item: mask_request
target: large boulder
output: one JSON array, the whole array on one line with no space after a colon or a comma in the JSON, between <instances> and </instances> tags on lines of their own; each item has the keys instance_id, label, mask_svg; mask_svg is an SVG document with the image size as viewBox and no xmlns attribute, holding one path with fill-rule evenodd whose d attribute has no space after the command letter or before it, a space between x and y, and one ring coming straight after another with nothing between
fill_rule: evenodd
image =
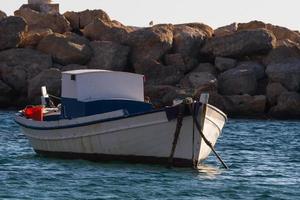
<instances>
[{"instance_id":1,"label":"large boulder","mask_svg":"<svg viewBox=\"0 0 300 200\"><path fill-rule=\"evenodd\" d=\"M218 78L218 88L220 93L224 95L238 95L247 94L254 95L256 91L257 85L257 79L255 73L251 70L234 68L229 70L228 70L223 73L220 74Z\"/></svg>"},{"instance_id":2,"label":"large boulder","mask_svg":"<svg viewBox=\"0 0 300 200\"><path fill-rule=\"evenodd\" d=\"M53 34L52 30L50 29L39 29L41 30L37 30L25 32L23 36L24 36L20 45L18 46L23 47L35 48L42 39L48 35Z\"/></svg>"},{"instance_id":3,"label":"large boulder","mask_svg":"<svg viewBox=\"0 0 300 200\"><path fill-rule=\"evenodd\" d=\"M196 89L205 85L206 86L214 87L217 88L217 81L216 77L212 74L208 72L192 72L188 74L180 81L181 88L191 88Z\"/></svg>"},{"instance_id":4,"label":"large boulder","mask_svg":"<svg viewBox=\"0 0 300 200\"><path fill-rule=\"evenodd\" d=\"M201 31L205 34L205 37L212 37L214 33L214 30L209 26L203 23L199 23L196 22L192 23L185 23L180 25L183 25L188 26Z\"/></svg>"},{"instance_id":5,"label":"large boulder","mask_svg":"<svg viewBox=\"0 0 300 200\"><path fill-rule=\"evenodd\" d=\"M173 38L173 25L155 25L155 26L148 28L139 29L135 31L130 33L127 41L125 42L132 48L131 55L131 62L134 63L144 60L152 60L150 59L156 60L160 59L168 51L172 48Z\"/></svg>"},{"instance_id":6,"label":"large boulder","mask_svg":"<svg viewBox=\"0 0 300 200\"><path fill-rule=\"evenodd\" d=\"M52 66L52 61L51 56L42 53L35 50L29 49L11 49L0 52L0 78L8 85L18 93L23 93L27 91L27 80L30 79L40 73L40 72L49 68Z\"/></svg>"},{"instance_id":7,"label":"large boulder","mask_svg":"<svg viewBox=\"0 0 300 200\"><path fill-rule=\"evenodd\" d=\"M197 60L192 58L188 56L183 56L182 54L178 53L174 53L172 54L166 54L164 57L164 63L167 65L176 66L182 69L184 73L190 72L197 64L198 63Z\"/></svg>"},{"instance_id":8,"label":"large boulder","mask_svg":"<svg viewBox=\"0 0 300 200\"><path fill-rule=\"evenodd\" d=\"M53 14L41 13L28 8L18 10L14 12L15 16L19 16L24 18L26 21L28 25L28 30L50 29L54 32L59 33L64 33L71 30L70 24L64 16L59 14Z\"/></svg>"},{"instance_id":9,"label":"large boulder","mask_svg":"<svg viewBox=\"0 0 300 200\"><path fill-rule=\"evenodd\" d=\"M293 61L282 63L274 63L267 66L266 72L269 78L272 82L278 82L280 83L286 88L290 91L299 91L300 89L300 60L293 60Z\"/></svg>"},{"instance_id":10,"label":"large boulder","mask_svg":"<svg viewBox=\"0 0 300 200\"><path fill-rule=\"evenodd\" d=\"M162 64L155 60L143 60L143 61L135 63L134 68L135 68L135 72L141 74L145 75L146 81L145 83L148 85L176 85L183 78L184 74L182 68L179 66L166 66Z\"/></svg>"},{"instance_id":11,"label":"large boulder","mask_svg":"<svg viewBox=\"0 0 300 200\"><path fill-rule=\"evenodd\" d=\"M266 105L266 98L264 95L260 95L252 96L246 94L244 95L239 95L223 96L214 91L212 92L208 92L210 93L209 104L213 105L225 112L229 117L236 116L260 116L264 114L265 113Z\"/></svg>"},{"instance_id":12,"label":"large boulder","mask_svg":"<svg viewBox=\"0 0 300 200\"><path fill-rule=\"evenodd\" d=\"M70 37L61 34L55 33L56 34L49 35L43 38L40 42L37 47L37 49L43 52L51 55L55 62L59 63L63 65L74 64L86 64L90 59L92 55L92 51L90 47L86 45L84 41L79 40L78 38Z\"/></svg>"},{"instance_id":13,"label":"large boulder","mask_svg":"<svg viewBox=\"0 0 300 200\"><path fill-rule=\"evenodd\" d=\"M89 46L90 42L88 39L75 33L71 32L67 32L63 34L70 42L81 45Z\"/></svg>"},{"instance_id":14,"label":"large boulder","mask_svg":"<svg viewBox=\"0 0 300 200\"><path fill-rule=\"evenodd\" d=\"M71 65L61 66L60 70L63 72L64 71L76 70L87 69L88 67L84 65L73 64L69 64Z\"/></svg>"},{"instance_id":15,"label":"large boulder","mask_svg":"<svg viewBox=\"0 0 300 200\"><path fill-rule=\"evenodd\" d=\"M146 85L145 88L145 96L150 99L150 102L156 107L162 107L169 104L169 102L167 102L162 98L168 94L173 93L176 91L176 87L169 85Z\"/></svg>"},{"instance_id":16,"label":"large boulder","mask_svg":"<svg viewBox=\"0 0 300 200\"><path fill-rule=\"evenodd\" d=\"M11 48L14 48L19 46L22 40L24 32L27 31L27 25L23 18L11 16L11 17L4 18L4 19L0 21L0 50Z\"/></svg>"},{"instance_id":17,"label":"large boulder","mask_svg":"<svg viewBox=\"0 0 300 200\"><path fill-rule=\"evenodd\" d=\"M239 23L238 26L238 31L248 30L260 28L264 28L270 30L274 35L278 41L287 39L292 41L298 43L300 42L300 34L287 28L270 24L265 24L264 22L258 21L251 21L247 23Z\"/></svg>"},{"instance_id":18,"label":"large boulder","mask_svg":"<svg viewBox=\"0 0 300 200\"><path fill-rule=\"evenodd\" d=\"M257 62L253 61L245 61L243 62L239 62L236 68L236 69L252 71L255 75L256 79L259 80L265 77L265 67L261 64Z\"/></svg>"},{"instance_id":19,"label":"large boulder","mask_svg":"<svg viewBox=\"0 0 300 200\"><path fill-rule=\"evenodd\" d=\"M52 68L43 71L33 78L29 80L28 81L28 100L33 103L35 103L35 104L40 102L41 90L40 88L43 86L46 86L47 90L48 93L52 95L59 96L60 96L61 80L61 72L57 69Z\"/></svg>"},{"instance_id":20,"label":"large boulder","mask_svg":"<svg viewBox=\"0 0 300 200\"><path fill-rule=\"evenodd\" d=\"M221 72L223 72L230 69L234 68L236 66L237 62L235 59L228 58L222 57L216 57L215 60L215 65L217 69Z\"/></svg>"},{"instance_id":21,"label":"large boulder","mask_svg":"<svg viewBox=\"0 0 300 200\"><path fill-rule=\"evenodd\" d=\"M11 103L12 98L11 97L13 96L11 96L13 92L12 88L10 87L2 81L0 79L0 108L6 107L10 105L11 105L12 101Z\"/></svg>"},{"instance_id":22,"label":"large boulder","mask_svg":"<svg viewBox=\"0 0 300 200\"><path fill-rule=\"evenodd\" d=\"M84 27L83 32L84 36L92 40L108 41L112 41L118 43L122 43L127 39L128 35L132 30L130 27L125 26L120 23L118 23L115 21L106 21L99 18L96 18L89 24Z\"/></svg>"},{"instance_id":23,"label":"large boulder","mask_svg":"<svg viewBox=\"0 0 300 200\"><path fill-rule=\"evenodd\" d=\"M238 23L237 27L237 31L241 31L255 29L266 28L266 24L264 22L256 20L253 21L252 21L245 23Z\"/></svg>"},{"instance_id":24,"label":"large boulder","mask_svg":"<svg viewBox=\"0 0 300 200\"><path fill-rule=\"evenodd\" d=\"M4 13L4 12L0 10L0 21L5 18L7 17L6 13Z\"/></svg>"},{"instance_id":25,"label":"large boulder","mask_svg":"<svg viewBox=\"0 0 300 200\"><path fill-rule=\"evenodd\" d=\"M279 83L270 83L267 85L266 92L266 96L268 101L271 106L275 105L277 104L277 100L280 95L285 92L288 92L286 88L285 88Z\"/></svg>"},{"instance_id":26,"label":"large boulder","mask_svg":"<svg viewBox=\"0 0 300 200\"><path fill-rule=\"evenodd\" d=\"M126 70L127 66L127 58L130 50L129 47L112 42L108 41L94 41L90 43L90 45L93 50L93 55L90 61L87 65L91 68L110 70L117 71L122 71Z\"/></svg>"},{"instance_id":27,"label":"large boulder","mask_svg":"<svg viewBox=\"0 0 300 200\"><path fill-rule=\"evenodd\" d=\"M300 43L300 34L297 32L296 32L284 27L272 25L273 24L267 24L266 28L271 31L272 31L278 41L284 40L288 40L287 39L296 43Z\"/></svg>"},{"instance_id":28,"label":"large boulder","mask_svg":"<svg viewBox=\"0 0 300 200\"><path fill-rule=\"evenodd\" d=\"M195 57L198 55L200 47L203 45L206 37L205 33L200 29L191 27L186 25L175 25L173 35L174 33L173 40L173 51L182 55Z\"/></svg>"},{"instance_id":29,"label":"large boulder","mask_svg":"<svg viewBox=\"0 0 300 200\"><path fill-rule=\"evenodd\" d=\"M255 30L249 30L237 32L230 35L225 36L221 37L215 37L208 39L202 48L201 51L202 54L225 57L236 57L261 53L266 53L270 51L275 45L276 40L273 34L267 30L263 29L257 29Z\"/></svg>"},{"instance_id":30,"label":"large boulder","mask_svg":"<svg viewBox=\"0 0 300 200\"><path fill-rule=\"evenodd\" d=\"M284 92L279 96L277 101L277 105L271 108L270 111L271 116L278 118L292 118L299 119L300 117L300 94L295 92Z\"/></svg>"},{"instance_id":31,"label":"large boulder","mask_svg":"<svg viewBox=\"0 0 300 200\"><path fill-rule=\"evenodd\" d=\"M107 13L100 9L96 9L98 10L86 10L79 12L70 11L66 12L63 14L70 23L72 28L75 30L83 29L86 26L91 23L96 19L98 18L104 21L109 22L111 21Z\"/></svg>"},{"instance_id":32,"label":"large boulder","mask_svg":"<svg viewBox=\"0 0 300 200\"><path fill-rule=\"evenodd\" d=\"M193 72L207 72L213 75L216 75L217 74L217 70L215 66L210 63L199 63L197 67L193 69Z\"/></svg>"},{"instance_id":33,"label":"large boulder","mask_svg":"<svg viewBox=\"0 0 300 200\"><path fill-rule=\"evenodd\" d=\"M264 114L266 107L266 97L263 95L254 96L246 95L235 95L231 96L225 96L225 109L224 111L231 115L239 116L243 116L260 115Z\"/></svg>"},{"instance_id":34,"label":"large boulder","mask_svg":"<svg viewBox=\"0 0 300 200\"><path fill-rule=\"evenodd\" d=\"M232 23L232 24L220 27L214 30L214 37L220 37L232 34L237 31L238 26L237 23Z\"/></svg>"},{"instance_id":35,"label":"large boulder","mask_svg":"<svg viewBox=\"0 0 300 200\"><path fill-rule=\"evenodd\" d=\"M267 56L265 57L263 61L265 65L268 65L274 63L281 63L288 62L292 60L300 60L300 50L299 45L292 42L288 40L285 41L277 42L277 44L275 48L271 50Z\"/></svg>"},{"instance_id":36,"label":"large boulder","mask_svg":"<svg viewBox=\"0 0 300 200\"><path fill-rule=\"evenodd\" d=\"M173 105L173 101L176 99L183 99L187 97L193 97L194 90L190 89L185 89L172 86L168 85L147 85L145 88L145 94L147 98L149 98L151 103L153 104L155 108L160 108L165 106L169 106Z\"/></svg>"},{"instance_id":37,"label":"large boulder","mask_svg":"<svg viewBox=\"0 0 300 200\"><path fill-rule=\"evenodd\" d=\"M178 53L173 53L175 54L166 54L164 57L165 64L168 65L184 66L185 64L184 59L182 54Z\"/></svg>"}]
</instances>

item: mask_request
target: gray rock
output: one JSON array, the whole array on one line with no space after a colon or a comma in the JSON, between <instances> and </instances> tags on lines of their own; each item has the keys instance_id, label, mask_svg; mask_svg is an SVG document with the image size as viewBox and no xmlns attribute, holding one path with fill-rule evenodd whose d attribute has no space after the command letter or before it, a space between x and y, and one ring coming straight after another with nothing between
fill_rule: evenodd
<instances>
[{"instance_id":1,"label":"gray rock","mask_svg":"<svg viewBox=\"0 0 300 200\"><path fill-rule=\"evenodd\" d=\"M214 33L214 30L209 26L203 23L199 23L195 22L194 23L190 23L176 24L179 25L183 25L188 26L192 28L197 29L204 33L206 38L212 37Z\"/></svg>"},{"instance_id":2,"label":"gray rock","mask_svg":"<svg viewBox=\"0 0 300 200\"><path fill-rule=\"evenodd\" d=\"M200 29L181 24L182 25L175 25L173 35L174 33L173 40L173 51L182 55L186 56L190 56L194 57L198 55L198 52L200 48L204 43L206 36L204 32Z\"/></svg>"},{"instance_id":3,"label":"gray rock","mask_svg":"<svg viewBox=\"0 0 300 200\"><path fill-rule=\"evenodd\" d=\"M180 81L180 83L181 87L186 88L192 88L196 89L205 85L206 86L218 87L217 86L217 80L215 76L208 72L192 72L188 74Z\"/></svg>"},{"instance_id":4,"label":"gray rock","mask_svg":"<svg viewBox=\"0 0 300 200\"><path fill-rule=\"evenodd\" d=\"M287 92L288 92L287 89L286 89L279 83L269 83L267 87L266 94L269 104L272 105L272 106L277 104L277 99L282 93Z\"/></svg>"},{"instance_id":5,"label":"gray rock","mask_svg":"<svg viewBox=\"0 0 300 200\"><path fill-rule=\"evenodd\" d=\"M223 96L214 91L210 93L209 104L213 105L220 109L224 112L231 117L232 116L260 116L264 114L266 107L266 97L263 95L249 96L251 95L239 95Z\"/></svg>"},{"instance_id":6,"label":"gray rock","mask_svg":"<svg viewBox=\"0 0 300 200\"><path fill-rule=\"evenodd\" d=\"M243 115L247 116L254 115L260 115L264 113L265 112L266 104L266 97L263 95L254 96L246 95L234 95L232 96L225 96L226 106L225 110L230 114L233 115Z\"/></svg>"},{"instance_id":7,"label":"gray rock","mask_svg":"<svg viewBox=\"0 0 300 200\"><path fill-rule=\"evenodd\" d=\"M244 30L248 30L262 28L266 29L272 32L278 41L285 40L289 40L296 43L299 43L300 39L300 34L295 31L289 29L284 27L277 26L270 24L265 24L264 22L258 21L254 20L256 21L251 21L247 23L239 23L238 26L238 31Z\"/></svg>"},{"instance_id":8,"label":"gray rock","mask_svg":"<svg viewBox=\"0 0 300 200\"><path fill-rule=\"evenodd\" d=\"M87 66L75 64L71 64L69 65L63 66L59 69L63 72L64 71L76 70L85 69L89 68Z\"/></svg>"},{"instance_id":9,"label":"gray rock","mask_svg":"<svg viewBox=\"0 0 300 200\"><path fill-rule=\"evenodd\" d=\"M118 43L123 43L128 38L128 34L133 30L129 27L125 26L122 24L115 21L105 21L99 18L96 19L92 22L83 28L83 35L91 40L110 41Z\"/></svg>"},{"instance_id":10,"label":"gray rock","mask_svg":"<svg viewBox=\"0 0 300 200\"><path fill-rule=\"evenodd\" d=\"M61 34L55 33L56 34L49 35L45 37L42 39L37 47L37 49L43 52L51 55L54 60L55 61L63 65L74 64L86 64L90 59L92 55L92 49L87 45L79 41L79 42L74 41L74 38L70 38L66 36Z\"/></svg>"},{"instance_id":11,"label":"gray rock","mask_svg":"<svg viewBox=\"0 0 300 200\"><path fill-rule=\"evenodd\" d=\"M211 75L216 75L217 73L216 67L210 63L199 63L199 64L194 70L193 68L193 72L207 72L213 74Z\"/></svg>"},{"instance_id":12,"label":"gray rock","mask_svg":"<svg viewBox=\"0 0 300 200\"><path fill-rule=\"evenodd\" d=\"M29 82L28 87L28 98L30 102L35 103L40 103L41 89L39 89L43 86L47 86L47 91L48 93L56 96L60 96L61 86L61 72L57 69L52 68L50 69L45 70L33 78L28 81Z\"/></svg>"},{"instance_id":13,"label":"gray rock","mask_svg":"<svg viewBox=\"0 0 300 200\"><path fill-rule=\"evenodd\" d=\"M150 102L157 108L159 108L165 106L167 103L163 99L163 97L170 93L174 93L172 92L176 91L176 87L169 85L146 85L145 88L145 96L149 98L150 98Z\"/></svg>"},{"instance_id":14,"label":"gray rock","mask_svg":"<svg viewBox=\"0 0 300 200\"><path fill-rule=\"evenodd\" d=\"M274 63L267 66L266 72L268 76L270 81L274 82L278 82L280 83L286 88L290 91L298 91L300 88L300 60L295 60L290 62L282 63Z\"/></svg>"},{"instance_id":15,"label":"gray rock","mask_svg":"<svg viewBox=\"0 0 300 200\"><path fill-rule=\"evenodd\" d=\"M5 18L7 17L6 13L4 13L4 12L0 10L0 21Z\"/></svg>"},{"instance_id":16,"label":"gray rock","mask_svg":"<svg viewBox=\"0 0 300 200\"><path fill-rule=\"evenodd\" d=\"M175 54L166 54L164 58L166 65L184 66L185 65L184 60L182 54L178 53L173 53Z\"/></svg>"},{"instance_id":17,"label":"gray rock","mask_svg":"<svg viewBox=\"0 0 300 200\"><path fill-rule=\"evenodd\" d=\"M165 106L169 106L173 105L173 100L176 99L182 99L188 97L192 97L193 95L194 90L180 88L169 85L147 85L145 88L145 95L150 98L150 102L154 105L155 108L161 108Z\"/></svg>"},{"instance_id":18,"label":"gray rock","mask_svg":"<svg viewBox=\"0 0 300 200\"><path fill-rule=\"evenodd\" d=\"M0 79L0 108L4 108L10 106L12 104L12 100L11 96L13 92L12 88L10 87L2 81Z\"/></svg>"},{"instance_id":19,"label":"gray rock","mask_svg":"<svg viewBox=\"0 0 300 200\"><path fill-rule=\"evenodd\" d=\"M130 49L129 47L112 42L108 41L94 41L90 43L90 45L93 50L93 55L90 61L87 65L91 68L110 70L117 71L125 71L127 68L127 59Z\"/></svg>"},{"instance_id":20,"label":"gray rock","mask_svg":"<svg viewBox=\"0 0 300 200\"><path fill-rule=\"evenodd\" d=\"M282 63L289 62L293 60L300 60L300 50L297 44L293 43L289 41L282 41L281 43L277 42L277 46L269 52L269 53L263 60L265 65L267 65L277 63Z\"/></svg>"},{"instance_id":21,"label":"gray rock","mask_svg":"<svg viewBox=\"0 0 300 200\"><path fill-rule=\"evenodd\" d=\"M215 56L226 57L237 57L261 53L266 53L270 51L275 45L276 40L273 34L267 30L263 29L258 29L256 30L249 30L237 32L230 35L225 36L221 37L215 37L208 39L202 48L201 53Z\"/></svg>"},{"instance_id":22,"label":"gray rock","mask_svg":"<svg viewBox=\"0 0 300 200\"><path fill-rule=\"evenodd\" d=\"M145 84L150 85L176 85L183 78L184 74L181 68L177 66L166 66L154 60L146 60L139 62L134 65L135 72L141 74L145 75L146 80Z\"/></svg>"},{"instance_id":23,"label":"gray rock","mask_svg":"<svg viewBox=\"0 0 300 200\"><path fill-rule=\"evenodd\" d=\"M194 69L198 62L197 60L188 56L184 56L178 53L174 53L176 54L166 54L164 57L165 64L169 66L175 66L183 71L183 73L187 73Z\"/></svg>"},{"instance_id":24,"label":"gray rock","mask_svg":"<svg viewBox=\"0 0 300 200\"><path fill-rule=\"evenodd\" d=\"M214 30L214 36L216 37L220 37L232 34L237 31L238 26L237 23L232 23L232 24L220 27Z\"/></svg>"},{"instance_id":25,"label":"gray rock","mask_svg":"<svg viewBox=\"0 0 300 200\"><path fill-rule=\"evenodd\" d=\"M67 32L63 34L70 42L77 44L89 46L90 42L88 39L75 33L71 32Z\"/></svg>"},{"instance_id":26,"label":"gray rock","mask_svg":"<svg viewBox=\"0 0 300 200\"><path fill-rule=\"evenodd\" d=\"M236 66L237 62L235 59L228 58L222 57L216 57L215 60L215 65L217 69L221 72L223 72L230 69L234 68Z\"/></svg>"},{"instance_id":27,"label":"gray rock","mask_svg":"<svg viewBox=\"0 0 300 200\"><path fill-rule=\"evenodd\" d=\"M130 33L127 41L126 42L131 48L131 62L134 63L139 62L145 60L158 60L164 56L172 47L173 39L173 25L156 25L149 28L142 28Z\"/></svg>"},{"instance_id":28,"label":"gray rock","mask_svg":"<svg viewBox=\"0 0 300 200\"><path fill-rule=\"evenodd\" d=\"M277 105L271 108L270 111L271 116L278 118L292 118L299 119L300 117L300 94L295 92L284 92L278 97L278 101Z\"/></svg>"},{"instance_id":29,"label":"gray rock","mask_svg":"<svg viewBox=\"0 0 300 200\"><path fill-rule=\"evenodd\" d=\"M111 21L107 13L100 9L96 9L98 10L86 10L79 12L71 12L69 11L63 14L70 23L72 28L75 29L82 29L86 26L91 23L96 19L98 18L104 21Z\"/></svg>"},{"instance_id":30,"label":"gray rock","mask_svg":"<svg viewBox=\"0 0 300 200\"><path fill-rule=\"evenodd\" d=\"M252 71L255 75L256 79L259 80L265 77L265 67L261 64L257 62L251 61L244 61L246 62L241 62L237 65L236 69L247 70Z\"/></svg>"},{"instance_id":31,"label":"gray rock","mask_svg":"<svg viewBox=\"0 0 300 200\"><path fill-rule=\"evenodd\" d=\"M41 13L28 8L25 8L15 11L15 16L23 17L26 21L28 25L28 30L31 30L50 29L54 32L59 33L63 33L67 32L71 30L70 24L67 20L63 15L57 14Z\"/></svg>"},{"instance_id":32,"label":"gray rock","mask_svg":"<svg viewBox=\"0 0 300 200\"><path fill-rule=\"evenodd\" d=\"M35 50L29 49L11 49L0 52L0 77L4 82L15 90L19 93L23 93L27 91L27 79L30 79L38 74L42 71L51 67L52 65L52 61L51 56L42 53Z\"/></svg>"},{"instance_id":33,"label":"gray rock","mask_svg":"<svg viewBox=\"0 0 300 200\"><path fill-rule=\"evenodd\" d=\"M19 46L24 48L28 47L29 48L36 48L36 47L41 40L48 35L53 34L52 30L50 29L40 29L42 30L37 30L25 32L23 35L23 38Z\"/></svg>"},{"instance_id":34,"label":"gray rock","mask_svg":"<svg viewBox=\"0 0 300 200\"><path fill-rule=\"evenodd\" d=\"M4 18L4 19L0 21L0 50L2 50L10 48L14 48L19 46L22 40L23 35L26 30L27 32L27 27L26 23L23 18L10 16L12 17L10 17Z\"/></svg>"},{"instance_id":35,"label":"gray rock","mask_svg":"<svg viewBox=\"0 0 300 200\"><path fill-rule=\"evenodd\" d=\"M218 88L220 93L224 95L236 95L247 94L254 95L256 91L257 85L257 80L255 74L252 70L234 68L229 70L228 70L218 76Z\"/></svg>"}]
</instances>

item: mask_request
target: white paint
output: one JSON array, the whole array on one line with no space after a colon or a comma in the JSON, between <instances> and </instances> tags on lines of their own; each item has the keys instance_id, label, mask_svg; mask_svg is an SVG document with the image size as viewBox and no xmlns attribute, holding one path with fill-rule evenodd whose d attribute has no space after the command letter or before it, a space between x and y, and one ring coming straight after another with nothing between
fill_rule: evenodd
<instances>
[{"instance_id":1,"label":"white paint","mask_svg":"<svg viewBox=\"0 0 300 200\"><path fill-rule=\"evenodd\" d=\"M123 99L139 101L144 101L143 75L136 74L123 72L117 72L102 70L76 70L72 71L62 72L62 97L69 98L74 98L80 101L87 102L96 100L113 99ZM71 76L76 76L75 80L71 80Z\"/></svg>"}]
</instances>

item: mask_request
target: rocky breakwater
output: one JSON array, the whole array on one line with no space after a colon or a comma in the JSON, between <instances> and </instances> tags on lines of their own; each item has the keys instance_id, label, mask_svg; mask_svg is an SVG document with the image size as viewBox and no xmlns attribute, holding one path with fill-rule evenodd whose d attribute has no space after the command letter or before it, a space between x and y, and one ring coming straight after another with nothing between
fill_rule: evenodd
<instances>
[{"instance_id":1,"label":"rocky breakwater","mask_svg":"<svg viewBox=\"0 0 300 200\"><path fill-rule=\"evenodd\" d=\"M40 87L46 85L50 94L60 96L60 87L61 71L76 69L94 68L121 71L126 71L143 74L146 76L145 93L156 107L172 104L174 98L191 96L197 99L202 92L209 92L211 97L209 102L223 110L231 116L267 116L279 118L300 118L300 33L288 29L257 21L241 24L236 23L214 30L207 25L200 23L172 24L159 24L149 27L140 28L127 26L110 18L103 10L86 10L81 12L49 13L34 10L27 6L23 6L15 12L15 16L8 16L0 11L0 104L1 108L18 107L39 102Z\"/></svg>"}]
</instances>

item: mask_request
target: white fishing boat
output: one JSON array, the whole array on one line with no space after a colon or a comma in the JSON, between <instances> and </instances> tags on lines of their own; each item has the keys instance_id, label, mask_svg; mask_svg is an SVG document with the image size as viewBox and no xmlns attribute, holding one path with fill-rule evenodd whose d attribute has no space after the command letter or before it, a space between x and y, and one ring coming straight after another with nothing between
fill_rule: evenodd
<instances>
[{"instance_id":1,"label":"white fishing boat","mask_svg":"<svg viewBox=\"0 0 300 200\"><path fill-rule=\"evenodd\" d=\"M206 104L207 98L203 98L203 102L190 100L178 101L172 106L159 109L153 108L152 104L144 101L144 76L138 74L100 70L75 70L62 73L61 105L50 108L48 95L44 87L42 91L42 98L43 106L35 107L28 107L16 114L15 120L29 140L36 153L50 156L96 160L120 160L147 163L168 163L175 166L194 166L206 159L211 151L210 145L214 146L227 119L225 114L213 106ZM201 130L196 127L201 124Z\"/></svg>"}]
</instances>

